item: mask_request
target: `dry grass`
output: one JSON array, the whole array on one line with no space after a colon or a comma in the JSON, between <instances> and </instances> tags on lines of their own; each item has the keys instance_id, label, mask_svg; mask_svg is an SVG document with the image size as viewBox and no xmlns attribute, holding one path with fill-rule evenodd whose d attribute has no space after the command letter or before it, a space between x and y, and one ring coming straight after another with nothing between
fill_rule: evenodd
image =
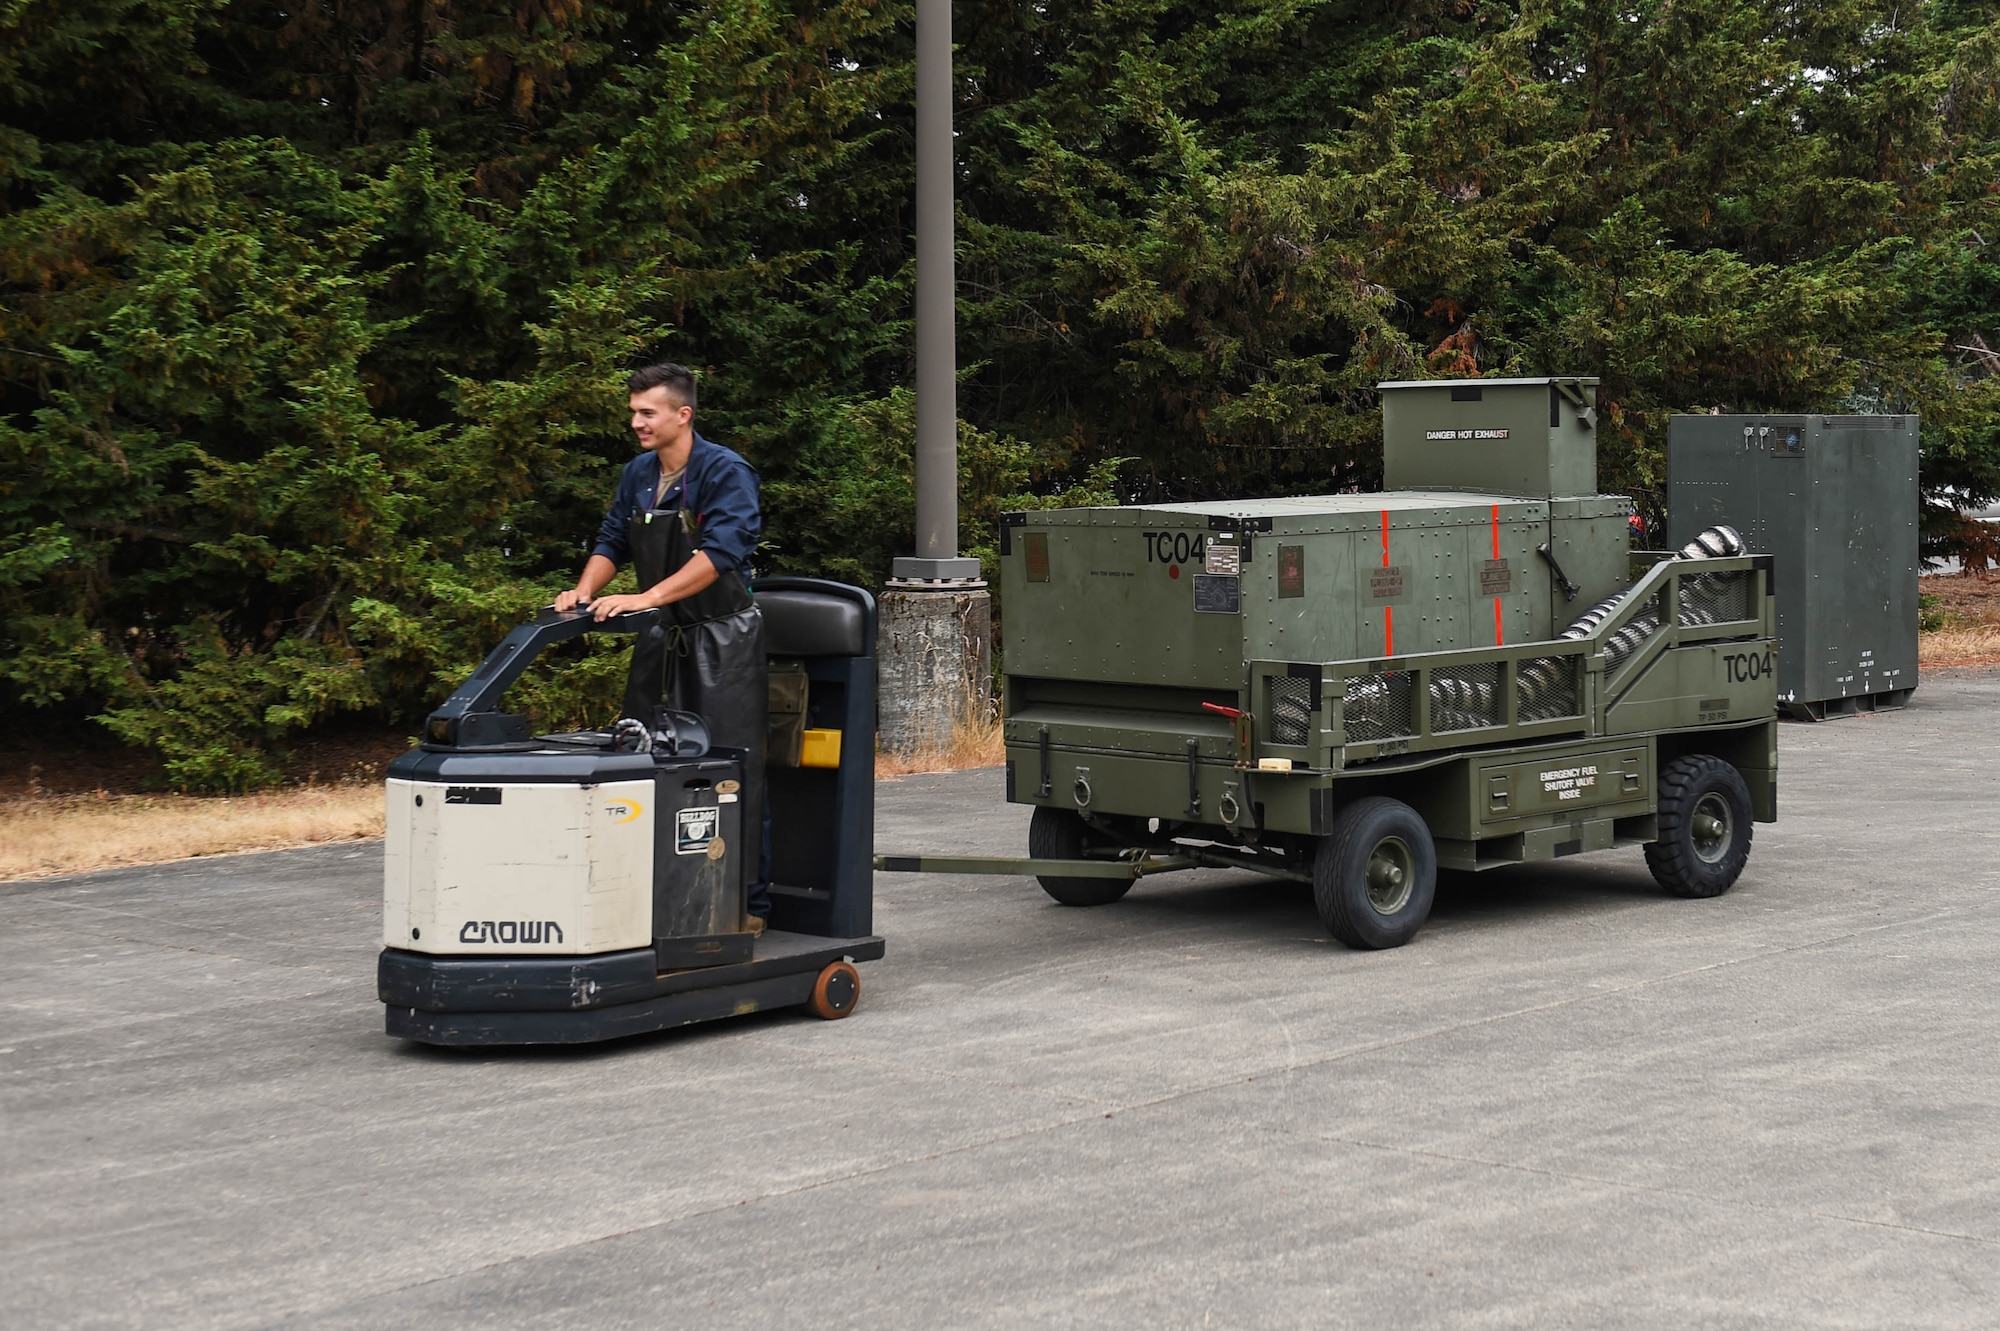
<instances>
[{"instance_id":1,"label":"dry grass","mask_svg":"<svg viewBox=\"0 0 2000 1331\"><path fill-rule=\"evenodd\" d=\"M1966 627L1949 627L1920 635L1919 644L1920 666L1927 669L1941 669L1974 666L2000 665L2000 624Z\"/></svg>"},{"instance_id":2,"label":"dry grass","mask_svg":"<svg viewBox=\"0 0 2000 1331\"><path fill-rule=\"evenodd\" d=\"M101 795L48 797L0 801L0 881L12 881L211 855L380 837L384 824L384 788L378 783L296 788L241 798Z\"/></svg>"},{"instance_id":3,"label":"dry grass","mask_svg":"<svg viewBox=\"0 0 2000 1331\"><path fill-rule=\"evenodd\" d=\"M1934 612L1943 618L1940 628L1919 634L1920 666L1927 670L2000 665L2000 577L1930 576L1920 579L1920 590L1924 595L1938 597Z\"/></svg>"},{"instance_id":4,"label":"dry grass","mask_svg":"<svg viewBox=\"0 0 2000 1331\"><path fill-rule=\"evenodd\" d=\"M905 755L884 750L877 753L876 774L878 779L891 779L919 773L1000 766L1006 762L1002 723L996 720L960 724L946 742L927 741Z\"/></svg>"},{"instance_id":5,"label":"dry grass","mask_svg":"<svg viewBox=\"0 0 2000 1331\"><path fill-rule=\"evenodd\" d=\"M383 788L379 781L288 788L260 795L231 798L174 795L46 794L0 799L0 883L232 853L279 849L380 837L384 827ZM1005 762L1001 726L996 722L960 727L948 743L923 745L910 755L878 754L877 776L886 780L917 773L994 766Z\"/></svg>"}]
</instances>

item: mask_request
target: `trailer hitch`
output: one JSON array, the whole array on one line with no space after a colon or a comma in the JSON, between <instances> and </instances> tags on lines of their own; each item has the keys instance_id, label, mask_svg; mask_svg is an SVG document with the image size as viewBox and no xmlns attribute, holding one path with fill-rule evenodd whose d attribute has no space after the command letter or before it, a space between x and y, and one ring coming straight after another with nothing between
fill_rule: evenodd
<instances>
[{"instance_id":1,"label":"trailer hitch","mask_svg":"<svg viewBox=\"0 0 2000 1331\"><path fill-rule=\"evenodd\" d=\"M1018 876L1053 875L1072 877L1134 880L1152 873L1170 872L1197 866L1197 861L1190 856L1133 849L1112 858L1071 859L927 855L875 855L874 868L886 872L935 873Z\"/></svg>"},{"instance_id":2,"label":"trailer hitch","mask_svg":"<svg viewBox=\"0 0 2000 1331\"><path fill-rule=\"evenodd\" d=\"M874 856L874 868L884 872L929 873L1005 876L1048 876L1136 880L1144 876L1199 867L1246 870L1293 881L1312 882L1312 876L1308 870L1220 847L1178 845L1171 851L1130 847L1112 858L1058 859L917 854L909 855L886 854Z\"/></svg>"}]
</instances>

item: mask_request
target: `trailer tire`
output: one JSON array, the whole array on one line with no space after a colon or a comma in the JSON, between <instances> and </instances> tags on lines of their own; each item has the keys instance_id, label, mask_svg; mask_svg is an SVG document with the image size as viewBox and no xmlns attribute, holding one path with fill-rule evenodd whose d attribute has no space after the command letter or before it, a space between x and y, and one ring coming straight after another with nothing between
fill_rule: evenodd
<instances>
[{"instance_id":1,"label":"trailer tire","mask_svg":"<svg viewBox=\"0 0 2000 1331\"><path fill-rule=\"evenodd\" d=\"M1079 814L1063 809L1036 806L1029 827L1029 856L1038 859L1078 859L1083 857L1088 841L1088 830ZM1038 875L1037 879L1044 891L1059 904L1076 907L1087 907L1111 904L1122 898L1132 886L1131 879L1085 878Z\"/></svg>"},{"instance_id":2,"label":"trailer tire","mask_svg":"<svg viewBox=\"0 0 2000 1331\"><path fill-rule=\"evenodd\" d=\"M1423 819L1413 808L1392 798L1365 797L1339 810L1330 833L1318 844L1313 861L1314 899L1322 919L1332 936L1355 949L1374 950L1403 946L1420 931L1433 905L1436 880L1435 844Z\"/></svg>"},{"instance_id":3,"label":"trailer tire","mask_svg":"<svg viewBox=\"0 0 2000 1331\"><path fill-rule=\"evenodd\" d=\"M1739 771L1727 761L1710 755L1692 754L1672 760L1659 774L1658 839L1643 846L1647 866L1660 886L1673 895L1690 898L1717 897L1732 888L1747 861L1752 837L1752 811L1749 791Z\"/></svg>"}]
</instances>

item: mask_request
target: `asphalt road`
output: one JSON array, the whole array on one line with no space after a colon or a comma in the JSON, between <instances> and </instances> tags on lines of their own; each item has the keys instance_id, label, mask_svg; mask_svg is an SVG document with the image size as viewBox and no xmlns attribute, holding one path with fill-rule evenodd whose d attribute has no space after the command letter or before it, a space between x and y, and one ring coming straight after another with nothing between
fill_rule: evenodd
<instances>
[{"instance_id":1,"label":"asphalt road","mask_svg":"<svg viewBox=\"0 0 2000 1331\"><path fill-rule=\"evenodd\" d=\"M1658 894L1631 850L1447 884L1427 932L1398 952L1355 954L1323 938L1305 889L1216 872L1151 879L1109 909L1059 909L1028 880L881 876L877 920L890 945L848 1021L776 1013L578 1051L463 1054L386 1040L372 986L379 925L379 846L351 846L204 861L0 888L0 1320L9 1326L618 1327L1268 1326L1443 1327L1992 1327L2000 1313L2000 675L1928 679L1906 712L1782 729L1782 822L1759 828L1747 875L1727 898L1687 903ZM880 847L1023 853L1025 811L1002 804L997 772L908 779L881 788Z\"/></svg>"}]
</instances>

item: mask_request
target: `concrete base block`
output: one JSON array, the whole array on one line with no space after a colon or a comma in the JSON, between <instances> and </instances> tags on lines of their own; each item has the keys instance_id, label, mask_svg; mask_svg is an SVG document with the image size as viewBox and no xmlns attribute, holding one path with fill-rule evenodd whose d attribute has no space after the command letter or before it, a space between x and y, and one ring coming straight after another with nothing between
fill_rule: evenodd
<instances>
[{"instance_id":1,"label":"concrete base block","mask_svg":"<svg viewBox=\"0 0 2000 1331\"><path fill-rule=\"evenodd\" d=\"M958 728L970 720L984 721L991 713L991 632L989 592L982 589L901 590L892 588L879 596L878 695L880 741L885 749L905 754L923 747L948 745Z\"/></svg>"}]
</instances>

